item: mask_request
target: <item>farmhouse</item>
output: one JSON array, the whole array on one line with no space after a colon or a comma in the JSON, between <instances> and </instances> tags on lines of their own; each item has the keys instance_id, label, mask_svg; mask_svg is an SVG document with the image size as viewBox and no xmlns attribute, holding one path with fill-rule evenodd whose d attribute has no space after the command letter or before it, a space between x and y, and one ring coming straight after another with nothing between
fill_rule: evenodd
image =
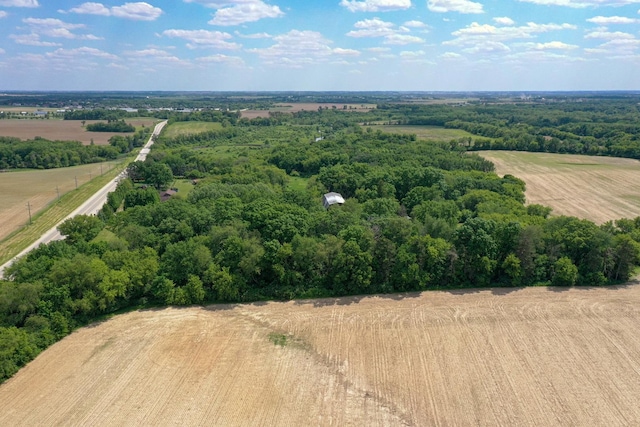
<instances>
[{"instance_id":1,"label":"farmhouse","mask_svg":"<svg viewBox=\"0 0 640 427\"><path fill-rule=\"evenodd\" d=\"M168 200L174 195L178 192L177 191L173 189L169 189L160 193L160 200L163 202Z\"/></svg>"},{"instance_id":2,"label":"farmhouse","mask_svg":"<svg viewBox=\"0 0 640 427\"><path fill-rule=\"evenodd\" d=\"M330 192L323 195L323 205L327 210L331 205L338 204L344 204L345 202L344 198L338 193L334 192Z\"/></svg>"}]
</instances>

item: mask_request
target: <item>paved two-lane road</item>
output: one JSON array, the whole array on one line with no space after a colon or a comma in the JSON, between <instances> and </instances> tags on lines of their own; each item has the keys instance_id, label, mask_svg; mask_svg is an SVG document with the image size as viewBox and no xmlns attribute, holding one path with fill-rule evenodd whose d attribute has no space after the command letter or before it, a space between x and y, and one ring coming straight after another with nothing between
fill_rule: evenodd
<instances>
[{"instance_id":1,"label":"paved two-lane road","mask_svg":"<svg viewBox=\"0 0 640 427\"><path fill-rule=\"evenodd\" d=\"M117 186L118 181L126 175L126 171L124 171L108 183L63 220L45 233L36 241L8 262L0 267L0 280L3 276L5 268L9 267L13 262L41 244L45 244L55 240L60 240L62 237L57 229L58 226L67 219L80 215L90 215L97 214L102 207L106 202L108 193L113 192ZM144 161L154 141L154 137L160 134L161 131L167 122L163 121L155 126L154 130L148 141L141 150L134 161Z\"/></svg>"}]
</instances>

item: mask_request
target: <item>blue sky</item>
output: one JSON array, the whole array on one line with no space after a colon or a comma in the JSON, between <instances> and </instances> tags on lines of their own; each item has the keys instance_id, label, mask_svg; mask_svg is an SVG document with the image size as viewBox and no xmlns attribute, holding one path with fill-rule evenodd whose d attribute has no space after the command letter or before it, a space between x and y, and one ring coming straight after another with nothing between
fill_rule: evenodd
<instances>
[{"instance_id":1,"label":"blue sky","mask_svg":"<svg viewBox=\"0 0 640 427\"><path fill-rule=\"evenodd\" d=\"M374 90L431 91L640 90L640 0L149 0L145 2L108 1L94 2L59 0L0 0L0 90L250 90Z\"/></svg>"}]
</instances>

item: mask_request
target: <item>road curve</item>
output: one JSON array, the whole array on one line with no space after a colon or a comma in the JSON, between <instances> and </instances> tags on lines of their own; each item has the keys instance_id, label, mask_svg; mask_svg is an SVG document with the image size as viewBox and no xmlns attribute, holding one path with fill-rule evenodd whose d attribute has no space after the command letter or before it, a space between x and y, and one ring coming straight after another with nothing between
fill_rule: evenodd
<instances>
[{"instance_id":1,"label":"road curve","mask_svg":"<svg viewBox=\"0 0 640 427\"><path fill-rule=\"evenodd\" d=\"M52 241L63 239L57 228L63 222L78 215L96 215L106 202L108 193L113 192L117 186L118 181L122 178L126 176L126 171L123 171L99 190L69 215L45 233L37 240L9 261L0 267L0 279L4 278L4 270L11 265L14 261L23 256L41 244L46 244ZM151 145L154 143L154 137L160 134L167 122L166 120L156 125L149 139L140 152L134 161L144 161L150 150Z\"/></svg>"}]
</instances>

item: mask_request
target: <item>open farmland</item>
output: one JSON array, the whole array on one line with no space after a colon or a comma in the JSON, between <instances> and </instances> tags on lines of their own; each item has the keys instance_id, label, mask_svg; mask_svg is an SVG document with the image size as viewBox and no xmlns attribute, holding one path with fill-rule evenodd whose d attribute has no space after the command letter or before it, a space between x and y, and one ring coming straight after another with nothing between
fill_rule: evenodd
<instances>
[{"instance_id":1,"label":"open farmland","mask_svg":"<svg viewBox=\"0 0 640 427\"><path fill-rule=\"evenodd\" d=\"M259 117L269 117L269 112L277 112L292 113L302 111L316 111L320 108L325 109L330 109L334 108L341 110L361 112L365 112L376 108L376 104L367 104L323 103L288 103L286 104L277 104L267 110L245 110L241 111L241 117L251 119Z\"/></svg>"},{"instance_id":2,"label":"open farmland","mask_svg":"<svg viewBox=\"0 0 640 427\"><path fill-rule=\"evenodd\" d=\"M633 284L609 288L540 288L477 290L243 305L142 311L125 314L76 332L51 347L0 388L0 425L301 425L578 425L601 426L640 424L640 336L640 286Z\"/></svg>"},{"instance_id":3,"label":"open farmland","mask_svg":"<svg viewBox=\"0 0 640 427\"><path fill-rule=\"evenodd\" d=\"M553 214L574 216L591 220L600 223L624 217L633 218L640 216L640 162L632 159L561 154L496 151L479 151L479 155L493 162L499 175L511 174L525 181L527 203L548 205L553 208Z\"/></svg>"},{"instance_id":4,"label":"open farmland","mask_svg":"<svg viewBox=\"0 0 640 427\"><path fill-rule=\"evenodd\" d=\"M86 131L81 121L69 120L20 119L6 119L0 121L0 136L16 137L24 140L39 137L50 140L73 141L79 141L86 145L90 144L92 139L96 145L107 145L110 138L115 135L130 135L133 133L93 132ZM144 126L148 127L153 125L157 120L150 118L140 118L142 119L124 120L136 127ZM100 122L105 122L101 120L86 120L84 125Z\"/></svg>"},{"instance_id":5,"label":"open farmland","mask_svg":"<svg viewBox=\"0 0 640 427\"><path fill-rule=\"evenodd\" d=\"M28 217L27 202L31 207L32 217L57 199L59 190L60 196L75 188L75 180L77 176L79 186L113 167L114 162L105 162L72 167L43 170L22 170L0 173L0 241L14 231L28 223Z\"/></svg>"}]
</instances>

